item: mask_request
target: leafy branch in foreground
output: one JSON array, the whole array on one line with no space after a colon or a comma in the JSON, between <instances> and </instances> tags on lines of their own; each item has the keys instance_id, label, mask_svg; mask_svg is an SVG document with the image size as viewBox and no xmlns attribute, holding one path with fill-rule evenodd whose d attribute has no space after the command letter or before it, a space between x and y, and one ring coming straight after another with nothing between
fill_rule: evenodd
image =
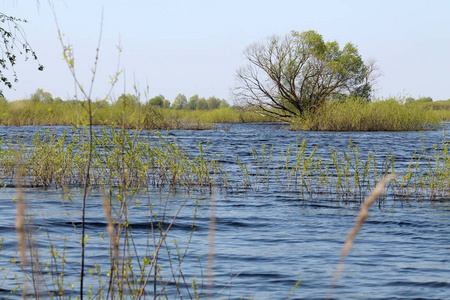
<instances>
[{"instance_id":1,"label":"leafy branch in foreground","mask_svg":"<svg viewBox=\"0 0 450 300\"><path fill-rule=\"evenodd\" d=\"M94 113L92 107L92 93L97 71L103 26L103 17L102 15L98 44L96 50L95 58L91 81L88 90L85 90L76 75L72 46L64 43L62 34L58 24L55 9L53 5L51 5L53 11L59 38L63 52L63 57L71 73L75 83L76 90L80 90L83 97L87 104L87 109L89 117L89 123L84 125L84 129L88 124L88 153L84 157L86 166L85 173L85 178L83 188L83 196L81 220L82 226L81 243L82 247L81 251L80 292L80 299L83 300L84 290L84 282L85 250L86 240L88 236L85 232L86 204L89 186L90 177L89 177L92 159L93 149L93 130L92 117ZM121 71L117 71L114 77L111 78L111 89L107 94L106 99L108 98L116 82ZM77 93L75 95L77 99Z\"/></svg>"},{"instance_id":2,"label":"leafy branch in foreground","mask_svg":"<svg viewBox=\"0 0 450 300\"><path fill-rule=\"evenodd\" d=\"M0 33L1 38L0 45L0 51L2 55L0 59L0 81L9 88L12 88L12 82L17 82L18 78L14 68L17 58L16 54L23 55L25 56L25 60L28 60L30 57L38 62L38 57L27 40L25 32L20 23L26 23L26 20L10 16L0 12ZM12 80L10 77L11 75L6 75L4 71L11 70L12 74ZM39 63L38 70L42 71L44 67ZM0 91L0 96L4 96L1 90Z\"/></svg>"}]
</instances>

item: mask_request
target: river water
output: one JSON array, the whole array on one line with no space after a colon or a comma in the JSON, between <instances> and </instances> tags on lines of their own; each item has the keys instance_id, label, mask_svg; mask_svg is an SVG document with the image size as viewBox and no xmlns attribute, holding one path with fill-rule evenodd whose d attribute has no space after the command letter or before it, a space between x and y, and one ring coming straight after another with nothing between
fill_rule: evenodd
<instances>
[{"instance_id":1,"label":"river water","mask_svg":"<svg viewBox=\"0 0 450 300\"><path fill-rule=\"evenodd\" d=\"M360 201L341 201L329 198L325 195L305 198L302 194L285 192L275 188L256 189L238 193L214 188L212 192L196 192L188 195L180 189L149 187L148 191L131 196L127 212L133 239L132 252L138 256L152 258L153 240L150 220L154 214L165 217L161 228L166 228L184 200L188 198L168 234L159 261L161 279L150 280L146 289L146 298L170 299L194 297L193 278L199 287L197 291L201 299L206 299L209 292L214 299L285 299L300 279L298 286L290 295L289 299L323 299L329 296L333 299L450 299L450 202L447 198L398 200L390 195L380 204L372 207L369 216L345 261L345 266L334 288L329 290L347 234L353 226L360 207ZM0 256L0 297L20 298L23 286L30 295L37 292L45 298L58 291L55 281L62 282L62 289L66 296L76 297L79 292L80 252L80 213L82 190L76 187L64 191L52 189L27 189L23 191L30 219L28 231L31 235L27 256L31 257L31 252L38 253L40 267L36 267L28 260L25 273L21 271L17 242L17 235L14 227L16 211L14 201L17 191L13 186L0 189L0 236L4 237ZM406 165L416 150L429 149L443 141L445 134L443 130L426 132L290 132L278 124L241 124L217 130L191 131L171 131L167 134L194 155L199 141L209 142L208 153L222 153L220 161L233 177L237 154L242 162L252 162L252 147L259 150L263 144L274 148L274 153L284 151L300 137L306 139L309 151L316 146L323 157L328 156L330 147L338 151L346 151L350 141L360 147L362 156L376 151L381 162L389 152L395 157L397 170ZM93 188L88 198L87 209L86 272L94 271L85 278L85 294L94 298L107 296L101 293L99 281L107 283L110 257L102 191ZM29 137L40 129L36 127L0 127L0 137ZM213 253L213 286L208 290L208 256ZM171 276L172 272L181 286L178 293ZM211 216L215 216L214 231L209 231ZM177 254L185 256L179 270ZM66 127L54 127L56 134L61 134ZM60 252L52 254L50 244ZM157 243L159 230L154 228ZM64 281L60 280L63 266ZM211 214L211 203L216 205ZM175 263L170 268L169 259ZM34 271L35 283L31 278Z\"/></svg>"}]
</instances>

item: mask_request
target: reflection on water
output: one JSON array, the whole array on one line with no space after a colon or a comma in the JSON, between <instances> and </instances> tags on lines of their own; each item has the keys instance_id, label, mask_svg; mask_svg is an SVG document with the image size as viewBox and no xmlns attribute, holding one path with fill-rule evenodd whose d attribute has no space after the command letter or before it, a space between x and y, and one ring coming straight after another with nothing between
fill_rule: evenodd
<instances>
[{"instance_id":1,"label":"reflection on water","mask_svg":"<svg viewBox=\"0 0 450 300\"><path fill-rule=\"evenodd\" d=\"M197 284L201 283L202 272L206 275L208 247L209 209L209 197L215 197L217 207L214 242L214 281L213 294L220 298L238 299L252 297L256 299L284 299L298 280L303 280L290 298L295 299L321 299L325 297L347 233L353 225L359 206L357 202L343 203L325 197L303 200L302 195L277 192L271 188L237 194L217 190L211 195L207 193L192 194L169 232L166 247L176 256L174 239L183 253L194 227L190 246L182 265L183 275L189 287L195 275ZM388 299L420 298L425 299L446 299L450 294L450 203L447 198L436 202L412 199L405 202L389 198L380 206L374 206L346 261L345 269L333 293L335 299L363 298ZM48 248L52 242L57 248L65 250L65 292L77 295L80 254L80 223L81 189L69 189L70 197L61 190L27 189L25 193L28 214L33 215L30 228L42 261L50 257ZM284 131L279 125L232 125L225 130L193 131L173 131L169 134L191 153L196 153L198 141L210 142L210 152L221 153L223 168L234 169L236 153L244 162L252 159L251 147L259 148L264 144L275 147L276 151L283 151L298 138L299 132ZM321 156L329 155L329 147L342 151L347 148L349 140L360 147L362 155L376 150L381 159L388 151L394 155L398 163L407 163L414 151L441 143L444 136L443 131L421 132L365 132L359 133L337 132L301 132L301 138L307 138L309 150L317 145ZM167 216L160 225L165 230L185 197L184 191L152 188L146 193L139 193L130 199L128 215L136 249L140 256L150 256L153 242L150 232L157 224L150 221L153 215ZM10 263L17 255L16 233L14 229L15 205L13 201L16 192L15 188L2 188L0 195L0 208L2 212L0 223L0 235L4 237L0 265L0 285L2 296L8 296L22 278L14 279L14 273L20 273L20 266ZM107 278L108 267L110 258L102 191L93 189L89 196L87 206L87 266L103 265L103 279ZM26 138L38 130L34 127L0 127L0 135ZM170 299L176 297L175 287L172 281L166 288ZM170 277L171 271L164 268L160 273L166 278ZM89 279L87 284L99 288L95 280ZM21 290L13 292L13 297L20 297ZM153 296L153 282L147 290ZM64 128L58 126L55 133L60 134ZM193 217L197 209L197 216L193 227ZM161 256L161 266L167 257ZM190 298L183 288L184 298Z\"/></svg>"}]
</instances>

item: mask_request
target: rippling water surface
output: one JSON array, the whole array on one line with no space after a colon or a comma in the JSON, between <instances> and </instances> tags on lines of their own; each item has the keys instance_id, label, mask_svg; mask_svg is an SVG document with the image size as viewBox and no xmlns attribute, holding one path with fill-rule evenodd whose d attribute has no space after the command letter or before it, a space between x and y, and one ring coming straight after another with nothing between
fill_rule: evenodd
<instances>
[{"instance_id":1,"label":"rippling water surface","mask_svg":"<svg viewBox=\"0 0 450 300\"><path fill-rule=\"evenodd\" d=\"M214 283L212 291L213 298L239 299L252 297L256 299L285 299L298 280L302 280L290 299L324 299L327 295L334 271L339 261L339 252L359 210L359 202L343 202L323 196L306 200L299 194L290 194L268 188L242 193L233 193L217 190L212 193L196 193L191 195L169 233L166 246L175 257L174 238L183 253L190 238L194 212L198 210L191 242L181 268L189 286L194 275L198 284L206 280L211 198L216 202L214 241ZM389 196L382 204L372 207L370 215L347 258L342 275L332 293L332 299L450 299L450 199L435 201L424 199L395 200ZM81 189L74 188L69 190L71 202L64 191L51 189L28 189L24 191L28 213L34 217L30 226L30 232L34 232L34 246L43 261L49 258L48 247L52 241L66 257L64 292L77 296L79 283ZM209 142L209 153L222 153L221 161L225 169L232 171L236 166L236 154L244 163L252 160L252 147L259 149L263 144L274 147L274 153L287 150L288 145L296 142L300 132L285 131L279 124L242 124L219 130L197 131L172 131L168 134L194 155L199 141ZM443 131L421 132L365 132L359 133L337 132L302 132L299 137L306 138L309 150L317 145L322 158L328 156L330 147L342 152L346 149L350 140L361 148L361 155L375 152L382 160L388 151L396 157L397 168L408 162L414 152L422 148L431 149L433 144L440 144L445 136ZM136 248L141 257L152 254L145 250L153 241L150 234L149 209L152 204L153 213L168 215L163 226L167 226L186 195L183 191L151 188L148 193L135 195L130 206L129 217ZM0 234L3 238L0 266L0 297L20 297L22 291L12 291L23 279L19 267L11 262L18 255L15 227L15 188L3 188L0 192ZM109 258L108 244L101 191L93 190L89 196L87 208L87 266L103 265L103 275L107 275ZM37 131L37 127L0 127L0 137L28 137ZM53 289L52 284L39 282L44 297L50 296L46 292ZM171 282L167 288L169 299L178 298ZM87 283L96 289L96 281L87 276ZM150 284L147 296L153 298L154 285ZM44 279L51 283L50 276L43 269ZM56 133L60 134L66 128L56 127ZM163 268L162 273L166 277L171 271ZM189 298L185 288L183 298Z\"/></svg>"}]
</instances>

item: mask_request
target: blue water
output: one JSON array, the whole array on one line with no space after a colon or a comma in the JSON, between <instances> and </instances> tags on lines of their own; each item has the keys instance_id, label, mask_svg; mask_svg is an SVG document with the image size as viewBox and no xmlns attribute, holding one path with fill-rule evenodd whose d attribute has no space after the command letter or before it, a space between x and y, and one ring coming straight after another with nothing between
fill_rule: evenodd
<instances>
[{"instance_id":1,"label":"blue water","mask_svg":"<svg viewBox=\"0 0 450 300\"><path fill-rule=\"evenodd\" d=\"M177 270L177 262L172 266L180 283L180 293L176 291L173 279L169 281L165 290L169 299L193 298L192 277L200 286L198 292L202 299L206 298L208 253L214 251L212 298L239 299L285 299L298 280L302 280L289 299L324 299L327 295L345 238L353 225L360 206L358 201L343 202L323 195L306 199L300 194L285 193L275 189L248 190L244 193L234 193L215 188L212 194L197 192L187 196L182 189L174 190L150 187L147 192L141 192L129 198L127 212L134 243L132 249L141 259L145 256L151 259L153 248L150 217L156 213L159 221L164 214L163 226L165 230L186 196L187 200L167 237L167 244L163 245L159 261L162 279L148 284L145 295L147 299L165 298L163 286L170 279L172 272L168 263L167 249L173 261L178 262L174 239L178 245L180 255L186 254L180 268L184 277ZM369 216L346 260L341 276L331 294L331 299L450 299L450 199L416 199L400 200L388 195L385 201L372 207ZM209 153L222 153L222 166L233 174L236 153L243 162L252 162L252 147L259 149L263 144L274 147L274 153L284 151L300 137L307 140L308 150L318 145L318 152L324 157L328 156L330 147L340 151L346 150L350 139L361 148L361 156L376 151L381 161L388 151L396 157L396 168L400 168L408 162L414 151L424 148L430 150L434 144L440 144L445 137L443 131L418 132L367 132L359 133L337 132L287 132L279 124L233 125L229 130L188 131L171 131L168 136L175 139L191 153L196 154L198 141L209 142ZM28 215L33 216L28 229L32 236L31 249L39 252L41 267L35 270L36 285L42 297L46 298L57 289L51 274L50 258L49 246L52 242L65 259L63 291L68 296L76 297L79 292L80 248L81 231L80 226L81 188L74 188L64 191L51 189L25 189L24 194ZM17 250L17 236L14 228L16 188L1 188L0 197L0 236L4 237L0 263L0 297L20 298L22 290L14 290L18 285L25 286L29 294L34 293L33 283L12 260L21 258ZM92 284L92 298L99 298L99 278L108 283L109 258L109 242L102 203L103 196L101 189L93 189L90 193L87 206L87 271L96 265L102 267L101 276L86 276L85 295ZM37 131L37 127L0 127L0 136L28 137ZM216 204L213 248L208 241L211 201ZM57 134L68 128L56 127ZM154 228L157 243L159 234L158 228ZM62 258L57 258L60 273ZM30 275L30 261L25 272Z\"/></svg>"}]
</instances>

